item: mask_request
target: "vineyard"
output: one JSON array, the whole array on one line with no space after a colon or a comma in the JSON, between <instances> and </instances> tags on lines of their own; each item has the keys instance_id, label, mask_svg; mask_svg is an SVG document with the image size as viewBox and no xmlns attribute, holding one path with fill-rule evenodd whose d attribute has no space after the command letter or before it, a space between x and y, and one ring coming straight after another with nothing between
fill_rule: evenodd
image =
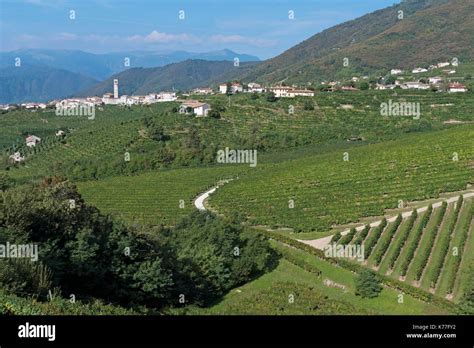
<instances>
[{"instance_id":1,"label":"vineyard","mask_svg":"<svg viewBox=\"0 0 474 348\"><path fill-rule=\"evenodd\" d=\"M226 167L193 168L161 171L154 173L148 173L135 176L116 177L103 180L78 183L79 191L86 201L96 206L103 212L112 214L126 221L133 221L144 224L157 225L172 225L183 216L195 209L193 201L197 194L215 185L218 181L235 177L240 172L244 172L249 167Z\"/></svg>"},{"instance_id":2,"label":"vineyard","mask_svg":"<svg viewBox=\"0 0 474 348\"><path fill-rule=\"evenodd\" d=\"M218 191L210 201L219 211L226 213L237 210L246 215L251 224L275 227L290 227L303 232L317 231L324 232L334 225L339 225L358 221L362 216L383 216L384 209L397 207L400 203L436 197L441 193L465 189L467 184L473 183L472 166L474 155L474 129L469 126L461 126L433 133L407 136L399 140L335 151L319 155L311 155L309 149L307 156L274 164L262 164L247 175Z\"/></svg>"},{"instance_id":3,"label":"vineyard","mask_svg":"<svg viewBox=\"0 0 474 348\"><path fill-rule=\"evenodd\" d=\"M474 233L474 201L472 193L468 193L465 199L462 194L454 199L446 200L439 204L413 210L410 214L398 215L395 220L389 223L382 223L369 229L359 229L354 235L352 230L345 234L342 238L352 234L350 245L363 245L365 257L364 265L373 269L380 273L431 293L443 298L452 300L465 290L461 285L461 275L469 268L468 260L472 259L474 251L474 245L466 243Z\"/></svg>"},{"instance_id":4,"label":"vineyard","mask_svg":"<svg viewBox=\"0 0 474 348\"><path fill-rule=\"evenodd\" d=\"M285 150L313 144L324 146L334 143L347 143L347 139L356 139L351 145L369 143L390 139L396 139L408 133L423 132L445 128L446 123L472 122L473 99L470 94L457 96L427 92L399 91L395 92L377 91L362 92L358 93L318 93L309 103L312 107L307 109L308 99L300 98L268 102L263 95L255 99L248 95L237 95L229 98L219 95L202 98L214 107L223 109L220 119L185 117L176 112L177 103L165 103L148 106L136 106L131 108L109 107L97 108L95 118L90 120L83 116L56 116L53 110L31 111L19 110L0 115L0 127L2 131L0 149L4 160L16 150L27 156L25 164L10 168L10 175L22 181L55 173L69 176L74 179L93 179L118 174L108 169L113 165L118 166L123 160L125 151L131 153L129 167L134 168L140 156L153 156L145 151L157 146L140 138L140 121L145 117L151 117L164 127L165 133L170 135L169 147L178 153L182 147L183 140L191 127L196 127L208 162L213 161L216 149L226 147L258 149L261 153ZM421 119L417 120L407 117L380 117L380 104L389 100L404 102L419 102L421 106ZM44 141L30 151L24 145L24 138L30 134L38 135ZM60 142L54 134L59 128L67 132L67 137Z\"/></svg>"}]
</instances>

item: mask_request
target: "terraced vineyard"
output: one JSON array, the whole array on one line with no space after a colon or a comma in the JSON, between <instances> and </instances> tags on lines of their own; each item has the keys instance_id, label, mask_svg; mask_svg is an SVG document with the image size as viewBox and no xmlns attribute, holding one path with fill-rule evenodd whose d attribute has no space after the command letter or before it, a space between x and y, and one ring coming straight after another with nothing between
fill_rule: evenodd
<instances>
[{"instance_id":1,"label":"terraced vineyard","mask_svg":"<svg viewBox=\"0 0 474 348\"><path fill-rule=\"evenodd\" d=\"M471 192L423 208L419 208L399 216L388 224L381 224L371 228L363 243L366 260L364 264L380 273L436 295L451 300L459 297L461 279L460 275L466 272L469 266L467 261L473 258L474 249L472 245L467 245L467 241L474 233L474 196ZM365 229L359 228L354 236L355 240L366 233Z\"/></svg>"},{"instance_id":2,"label":"terraced vineyard","mask_svg":"<svg viewBox=\"0 0 474 348\"><path fill-rule=\"evenodd\" d=\"M432 133L407 136L400 140L336 151L313 156L309 153L304 157L275 164L262 164L245 176L218 191L210 203L225 214L237 210L247 216L250 223L256 225L262 224L274 227L291 227L298 231L327 231L332 226L358 221L363 216L382 216L385 209L397 207L399 203L436 197L441 193L465 189L467 184L473 183L474 135L474 128L467 125Z\"/></svg>"}]
</instances>

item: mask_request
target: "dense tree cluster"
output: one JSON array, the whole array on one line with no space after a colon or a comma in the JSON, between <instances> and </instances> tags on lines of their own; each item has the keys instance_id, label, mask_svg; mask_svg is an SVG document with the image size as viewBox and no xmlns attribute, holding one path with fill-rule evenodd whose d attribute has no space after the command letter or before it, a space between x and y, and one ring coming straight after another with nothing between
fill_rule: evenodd
<instances>
[{"instance_id":1,"label":"dense tree cluster","mask_svg":"<svg viewBox=\"0 0 474 348\"><path fill-rule=\"evenodd\" d=\"M48 292L54 289L65 297L75 294L78 298L97 298L126 306L143 305L153 309L190 304L205 305L230 289L265 271L274 258L267 240L255 234L246 235L241 226L233 221L220 219L208 213L197 212L183 220L174 228L156 228L152 230L127 226L115 221L84 202L72 184L59 178L45 179L41 184L24 186L6 191L0 202L0 244L11 243L21 244L34 243L38 245L39 257L37 262L26 260L0 260L0 288L17 294L30 295L45 298Z\"/></svg>"}]
</instances>

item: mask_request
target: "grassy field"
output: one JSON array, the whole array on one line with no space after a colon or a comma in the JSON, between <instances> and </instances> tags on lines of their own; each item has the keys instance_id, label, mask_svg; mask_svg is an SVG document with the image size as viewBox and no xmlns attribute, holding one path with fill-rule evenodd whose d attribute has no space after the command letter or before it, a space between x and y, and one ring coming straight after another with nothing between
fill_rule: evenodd
<instances>
[{"instance_id":1,"label":"grassy field","mask_svg":"<svg viewBox=\"0 0 474 348\"><path fill-rule=\"evenodd\" d=\"M202 313L215 314L326 314L322 305L322 313L314 309L314 305L317 304L319 298L324 297L324 303L340 303L339 314L441 314L445 312L433 305L415 299L408 295L404 295L404 303L398 303L399 292L385 287L378 298L372 299L362 298L354 294L354 281L355 275L349 271L332 265L302 251L290 248L274 241L275 250L283 250L304 261L320 269L322 273L319 277L283 259L275 270L243 286L232 291L221 301ZM291 294L296 294L294 303L289 305L287 297ZM346 309L348 305L352 306L353 312L349 313ZM274 291L282 284L280 291ZM301 298L297 296L301 293Z\"/></svg>"}]
</instances>

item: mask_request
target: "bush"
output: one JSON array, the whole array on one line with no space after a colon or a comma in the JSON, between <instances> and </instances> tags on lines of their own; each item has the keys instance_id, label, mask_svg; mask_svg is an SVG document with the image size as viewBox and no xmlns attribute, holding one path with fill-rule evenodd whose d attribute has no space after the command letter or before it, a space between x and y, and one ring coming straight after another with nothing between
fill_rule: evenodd
<instances>
[{"instance_id":1,"label":"bush","mask_svg":"<svg viewBox=\"0 0 474 348\"><path fill-rule=\"evenodd\" d=\"M382 289L382 285L381 287L380 281L375 273L368 269L363 271L356 277L355 281L355 285L356 289L355 294L360 296L364 298L373 298L378 297Z\"/></svg>"}]
</instances>

